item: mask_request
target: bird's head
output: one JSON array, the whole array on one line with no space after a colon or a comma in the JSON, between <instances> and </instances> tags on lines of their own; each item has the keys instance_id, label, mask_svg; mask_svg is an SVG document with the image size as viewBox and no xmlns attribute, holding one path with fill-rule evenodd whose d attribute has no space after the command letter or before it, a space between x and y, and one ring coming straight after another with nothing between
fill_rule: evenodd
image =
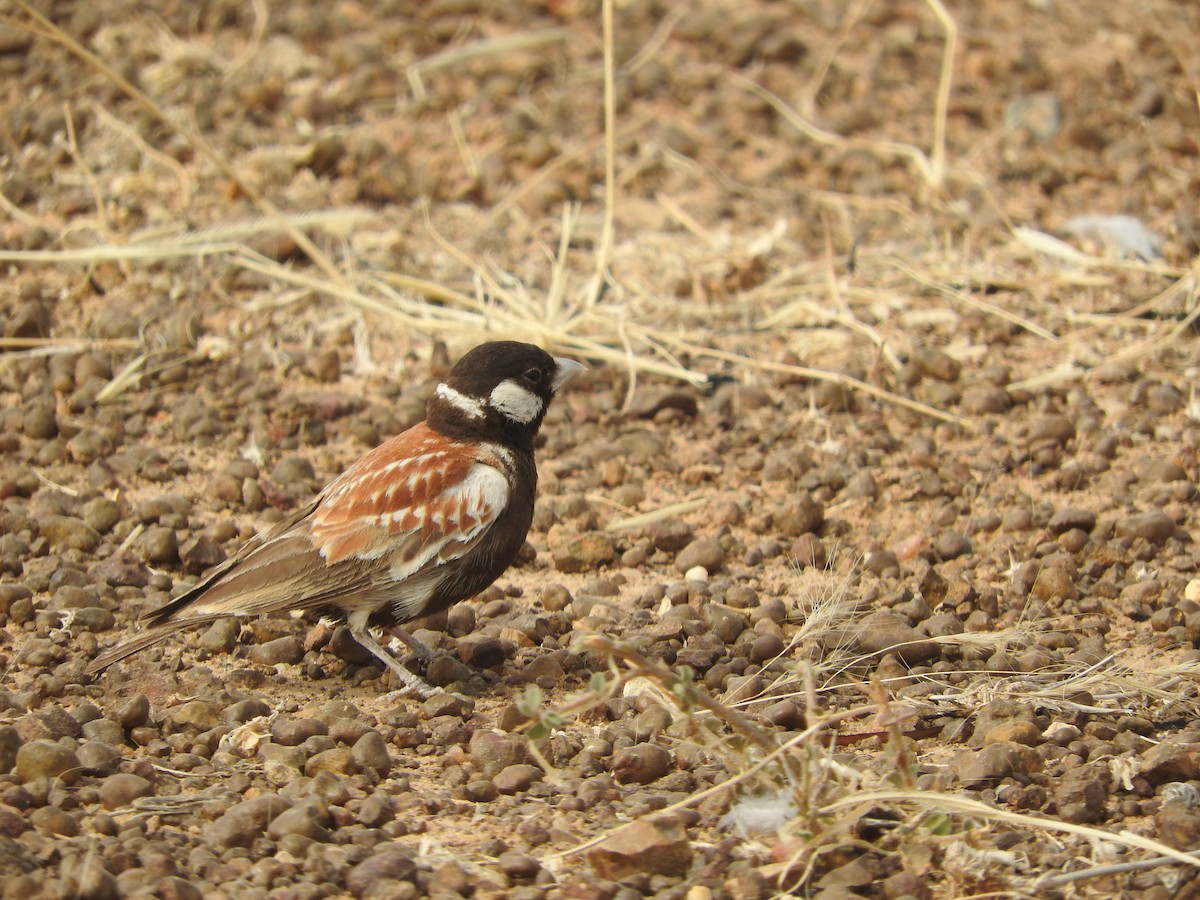
<instances>
[{"instance_id":1,"label":"bird's head","mask_svg":"<svg viewBox=\"0 0 1200 900\"><path fill-rule=\"evenodd\" d=\"M427 418L431 427L448 436L496 441L520 447L531 447L552 398L562 384L585 367L574 360L552 356L534 345L512 341L495 341L477 346L462 357L438 386L428 404Z\"/></svg>"}]
</instances>

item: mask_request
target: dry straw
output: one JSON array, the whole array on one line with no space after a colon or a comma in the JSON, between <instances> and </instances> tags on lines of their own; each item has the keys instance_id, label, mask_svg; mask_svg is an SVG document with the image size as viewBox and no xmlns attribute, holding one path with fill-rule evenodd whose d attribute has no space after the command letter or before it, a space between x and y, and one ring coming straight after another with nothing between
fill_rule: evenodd
<instances>
[{"instance_id":1,"label":"dry straw","mask_svg":"<svg viewBox=\"0 0 1200 900\"><path fill-rule=\"evenodd\" d=\"M337 209L293 215L278 208L192 124L171 113L23 0L15 3L27 16L24 26L59 44L92 67L209 162L261 211L260 219L189 230L133 234L122 240L74 249L0 252L0 260L19 263L144 263L183 258L217 258L283 286L334 299L405 332L475 340L486 335L523 335L555 349L626 369L630 398L642 374L704 384L713 369L830 383L873 400L968 429L970 420L896 393L879 384L819 367L782 363L716 346L710 333L686 334L668 321L634 319L620 297L623 292L644 293L641 286L621 283L609 269L619 208L616 144L619 135L641 128L642 122L619 123L616 116L613 8L609 1L602 6L604 131L601 139L581 142L541 168L488 213L492 219L508 214L523 194L563 165L603 145L605 166L603 216L591 277L577 286L568 278L567 258L580 209L565 207L548 295L539 301L521 282L441 240L443 249L473 275L474 292L406 273L355 271L348 261L336 262L313 240L312 233L346 234L370 224L373 215L357 209ZM834 56L868 8L862 1L848 6L839 35L801 97L802 114L749 78L731 73L732 82L763 100L804 137L830 147L908 160L932 197L940 196L949 181L964 182L986 192L979 175L947 159L947 121L958 28L940 0L925 0L945 34L933 115L933 131L928 152L911 144L843 138L815 125L808 114ZM899 369L901 360L879 329L852 312L845 298L870 301L868 289L840 284L830 273L818 283L796 285L792 269L742 297L746 308L768 309L756 326L767 331L785 329L807 315L873 346L891 369ZM958 287L959 276L930 272L929 261L883 256L874 261L902 277L893 290L906 306L913 287L975 312L1005 321L1063 349L1068 358L1047 366L1042 375L1011 385L1015 389L1039 387L1089 374L1070 351L1076 341L1098 338L1100 328L1123 326L1119 319L1091 320L1088 330L1067 340L1055 330ZM1096 259L1034 229L1012 227L1018 245L1060 265L1048 274L1066 283L1089 272L1128 271L1176 279L1148 308L1183 302L1192 313L1185 321L1118 352L1116 362L1134 362L1179 340L1195 320L1196 274L1160 265ZM551 47L570 39L563 29L548 30L480 41L414 63L407 74L415 97L428 97L427 76L480 58ZM271 232L285 233L314 265L301 272L256 254L245 245L249 238ZM678 13L664 20L640 53L625 68L642 65L662 47L680 18ZM193 190L185 170L160 152L147 154L173 171L185 197ZM692 218L669 197L658 198L679 222ZM103 127L125 134L132 129L101 110ZM859 199L825 193L818 200L836 208ZM260 41L266 8L256 7ZM703 236L705 228L692 221L692 232ZM651 295L650 308L663 305Z\"/></svg>"},{"instance_id":2,"label":"dry straw","mask_svg":"<svg viewBox=\"0 0 1200 900\"><path fill-rule=\"evenodd\" d=\"M621 300L645 289L621 283L610 268L619 211L616 140L643 127L645 120L616 121L613 3L602 5L604 134L567 149L508 194L488 214L492 222L510 214L529 192L564 167L603 147L605 167L603 217L590 274L582 285L573 285L568 260L581 211L577 205L563 208L547 291L539 299L517 278L471 256L430 229L446 254L470 273L471 285L449 285L408 273L360 271L331 258L311 236L317 232L342 236L374 225L374 214L354 208L290 214L277 206L193 125L175 116L24 0L13 0L26 17L22 25L69 50L195 151L254 204L260 215L249 221L140 232L92 246L49 251L0 251L0 260L21 264L147 264L174 259L218 259L297 296L317 295L335 299L358 314L430 336L476 338L492 334L518 334L563 351L626 369L631 393L640 374L703 385L708 375L679 361L686 357L711 367L832 383L879 402L965 428L970 421L845 374L767 360L713 346L711 333L685 333L668 321L635 321ZM1161 352L1187 334L1197 318L1200 269L1105 259L1086 254L1040 230L1009 224L1012 240L996 250L1002 260L911 258L892 251L857 258L878 280L867 287L840 283L829 264L793 264L745 294L745 304L772 309L755 324L772 332L815 321L870 345L892 372L903 363L881 328L853 311L852 303L908 308L915 293L942 303L929 316L955 316L958 308L1021 329L1048 348L1047 371L1010 387L1031 389L1089 375L1072 355L1074 347L1135 326L1150 332L1145 340L1120 349L1114 359L1129 364ZM809 604L809 616L788 648L826 643L821 664L799 668L768 688L774 696L789 686L805 707L807 727L781 740L759 729L741 707L709 696L674 672L602 637L590 639L592 651L609 658L615 675L607 685L567 704L563 717L593 706L635 678L650 679L687 715L716 721L746 747L738 771L660 812L682 809L761 778L796 793L805 831L819 821L831 823L779 871L810 870L818 854L879 806L909 811L914 821L934 813L1123 845L1157 855L1129 867L1171 862L1200 867L1195 857L1126 831L1108 831L1010 812L950 793L908 790L843 791L860 773L834 774L832 737L843 724L874 717L873 726L892 737L916 707L891 701L877 683L868 702L830 713L821 707L879 655L855 654L850 638L859 610L847 580ZM948 158L947 122L958 28L940 0L925 0L945 33L928 151L907 143L844 138L814 123L815 98L838 53L871 3L858 0L847 5L838 38L828 46L796 109L750 78L729 72L730 82L764 102L806 139L835 149L906 161L920 178L917 192L936 202L952 184L965 184L992 203L982 177ZM1001 694L1049 709L1077 709L1072 695L1093 694L1092 714L1121 712L1140 705L1193 702L1177 689L1197 678L1192 664L1147 676L1110 659L1083 670L1054 669L1026 674L980 673L974 682L922 697L940 712L969 709ZM1148 300L1117 316L1047 309L1034 318L981 299L966 285L1000 283L1014 292L1112 288L1118 275L1168 282ZM571 38L563 29L481 41L419 61L408 69L409 84L417 101L429 97L428 76L489 56L557 46ZM101 347L138 351L139 341L9 339L0 342L7 354L44 355ZM100 109L99 122L171 172L185 200L195 188L185 168L148 145L131 127ZM309 269L289 267L249 249L248 240L269 233L285 233L313 265ZM152 351L135 352L97 399L110 399L135 386L155 360ZM869 205L912 216L896 199L811 192L825 210ZM610 530L639 529L663 517L693 512L711 500L700 498L611 522ZM657 201L677 223L717 252L722 242L671 197ZM669 14L625 69L634 70L654 57L685 14L681 8ZM1021 630L944 637L966 647L1017 645L1025 638ZM166 797L136 808L156 816L186 810L192 799ZM1163 328L1133 318L1175 306L1186 314ZM0 209L27 226L38 222L1 195ZM474 159L460 123L450 118L464 159ZM607 838L608 832L557 855L560 862ZM93 196L100 190L68 141ZM1013 260L1036 261L1032 273L1013 273ZM265 31L266 4L257 3L258 40ZM1042 885L1067 883L1057 875Z\"/></svg>"},{"instance_id":3,"label":"dry straw","mask_svg":"<svg viewBox=\"0 0 1200 900\"><path fill-rule=\"evenodd\" d=\"M363 211L338 209L300 215L283 212L191 123L175 116L24 0L15 0L28 19L23 24L83 60L209 162L262 212L259 220L188 230L129 235L126 240L75 249L0 253L0 260L21 263L144 263L181 258L219 258L236 267L263 275L272 284L289 286L337 300L404 330L439 337L478 338L488 334L523 335L553 348L624 368L630 374L630 397L640 374L677 379L701 386L708 375L678 362L683 355L728 370L785 375L814 382L825 382L965 428L962 418L857 378L819 368L772 362L712 347L708 335L687 335L670 326L632 320L620 302L602 299L620 288L609 269L618 209L615 140L624 129L616 120L613 4L603 3L604 51L604 189L603 220L591 278L578 287L567 283L566 257L579 209L568 207L563 213L560 247L554 260L551 290L543 302L534 300L524 286L443 241L443 248L471 272L478 288L474 293L403 273L356 272L334 261L310 236L316 230L344 233L365 221ZM488 56L545 47L563 42L568 35L559 28L501 39L490 39L430 57L409 67L409 79L417 99L427 96L426 75ZM945 156L944 115L954 43L953 22L941 11L938 18L946 25L947 39L934 148L920 169L932 183L940 185ZM245 239L271 231L285 233L314 265L312 270L299 271L260 256L246 246ZM845 314L831 320L875 342L893 366L898 360L876 332ZM668 18L652 38L640 60L664 42L678 18ZM185 196L193 189L185 172L173 161L162 160L175 174ZM544 177L559 164L588 149L589 144L568 151L534 177ZM529 185L528 181L491 213L501 215ZM107 128L123 132L130 130L106 113L101 117ZM124 383L113 386L110 396L130 386Z\"/></svg>"}]
</instances>

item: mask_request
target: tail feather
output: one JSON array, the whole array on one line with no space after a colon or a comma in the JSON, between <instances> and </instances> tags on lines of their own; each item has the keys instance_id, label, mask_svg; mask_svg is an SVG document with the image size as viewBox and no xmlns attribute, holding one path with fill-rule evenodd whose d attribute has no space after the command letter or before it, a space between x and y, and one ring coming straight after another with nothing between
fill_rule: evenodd
<instances>
[{"instance_id":1,"label":"tail feather","mask_svg":"<svg viewBox=\"0 0 1200 900\"><path fill-rule=\"evenodd\" d=\"M110 648L97 656L90 662L85 671L90 675L97 675L116 662L145 649L181 630L225 618L227 614L219 615L197 616L178 619L154 626L143 632Z\"/></svg>"},{"instance_id":2,"label":"tail feather","mask_svg":"<svg viewBox=\"0 0 1200 900\"><path fill-rule=\"evenodd\" d=\"M263 588L264 576L254 574L273 564L288 572L303 564L314 567L323 561L308 539L306 522L322 498L318 496L267 531L251 539L234 555L206 573L197 584L163 606L142 615L141 621L147 630L102 652L86 667L87 674L97 674L113 664L154 644L180 630L234 615L260 614L318 606L325 602L330 594L344 594L356 584L336 582L324 593L310 591L302 600L296 600L289 581L277 574L264 578L270 589ZM368 573L352 567L346 572L361 581ZM193 606L207 596L208 605Z\"/></svg>"}]
</instances>

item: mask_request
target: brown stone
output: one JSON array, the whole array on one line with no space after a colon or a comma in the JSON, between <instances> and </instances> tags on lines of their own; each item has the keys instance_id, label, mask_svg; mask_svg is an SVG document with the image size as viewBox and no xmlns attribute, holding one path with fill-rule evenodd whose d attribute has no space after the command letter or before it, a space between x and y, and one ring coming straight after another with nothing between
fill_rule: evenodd
<instances>
[{"instance_id":1,"label":"brown stone","mask_svg":"<svg viewBox=\"0 0 1200 900\"><path fill-rule=\"evenodd\" d=\"M675 819L639 819L621 829L588 851L587 858L597 876L612 881L619 881L635 874L656 875L680 877L687 873L692 857L692 849L685 828Z\"/></svg>"}]
</instances>

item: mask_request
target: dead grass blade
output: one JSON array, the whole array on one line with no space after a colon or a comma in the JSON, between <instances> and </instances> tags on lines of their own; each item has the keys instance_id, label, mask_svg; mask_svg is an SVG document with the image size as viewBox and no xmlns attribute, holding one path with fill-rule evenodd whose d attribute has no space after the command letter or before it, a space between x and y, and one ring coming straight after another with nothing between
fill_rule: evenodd
<instances>
[{"instance_id":1,"label":"dead grass blade","mask_svg":"<svg viewBox=\"0 0 1200 900\"><path fill-rule=\"evenodd\" d=\"M614 220L616 208L616 177L615 168L616 146L616 98L615 94L613 0L603 0L601 13L603 36L605 184L604 193L603 220L599 245L596 253L595 268L592 285L586 293L587 308L593 308L599 303L607 281L614 240ZM560 252L560 259L565 258L565 247Z\"/></svg>"},{"instance_id":2,"label":"dead grass blade","mask_svg":"<svg viewBox=\"0 0 1200 900\"><path fill-rule=\"evenodd\" d=\"M667 334L658 334L659 340L679 351L698 357L705 357L721 360L749 370L791 375L815 381L833 383L852 391L870 396L887 404L902 407L910 411L954 425L968 431L973 430L973 425L966 419L838 372L754 359L743 355L694 344Z\"/></svg>"},{"instance_id":3,"label":"dead grass blade","mask_svg":"<svg viewBox=\"0 0 1200 900\"><path fill-rule=\"evenodd\" d=\"M847 138L820 128L786 104L781 98L747 77L734 72L728 75L734 84L751 93L772 107L781 118L812 141L840 149L861 150L876 155L906 160L912 165L928 188L936 192L942 189L947 175L946 130L953 75L953 65L958 31L956 23L940 0L925 0L946 33L934 111L934 131L928 155L915 146L894 141Z\"/></svg>"},{"instance_id":4,"label":"dead grass blade","mask_svg":"<svg viewBox=\"0 0 1200 900\"><path fill-rule=\"evenodd\" d=\"M712 497L700 497L672 504L647 512L612 521L605 526L605 530L613 532L641 528L658 521L690 512L703 507L711 502Z\"/></svg>"},{"instance_id":5,"label":"dead grass blade","mask_svg":"<svg viewBox=\"0 0 1200 900\"><path fill-rule=\"evenodd\" d=\"M881 790L853 795L836 800L823 807L822 813L833 814L842 810L857 808L864 814L871 806L888 805L904 806L948 814L963 815L1040 831L1061 832L1100 842L1115 842L1200 868L1200 858L1175 849L1156 840L1125 830L1109 831L1059 820L1012 812L961 796L940 792L897 791Z\"/></svg>"},{"instance_id":6,"label":"dead grass blade","mask_svg":"<svg viewBox=\"0 0 1200 900\"><path fill-rule=\"evenodd\" d=\"M95 402L99 403L110 402L116 399L139 382L143 375L142 370L152 354L143 352L134 357L131 361L124 365L96 395Z\"/></svg>"},{"instance_id":7,"label":"dead grass blade","mask_svg":"<svg viewBox=\"0 0 1200 900\"><path fill-rule=\"evenodd\" d=\"M138 347L139 343L136 339L128 338L97 339L89 338L74 339L66 338L34 338L0 337L0 350L13 351L5 353L4 358L11 359L23 356L47 356L80 353L98 349L128 349Z\"/></svg>"},{"instance_id":8,"label":"dead grass blade","mask_svg":"<svg viewBox=\"0 0 1200 900\"><path fill-rule=\"evenodd\" d=\"M144 112L184 139L192 148L208 160L267 216L274 220L316 266L334 283L344 283L344 277L332 260L300 229L289 223L288 217L216 149L208 141L194 126L177 121L162 106L25 0L13 0L31 22L30 30L64 47L68 52L94 69L129 98Z\"/></svg>"},{"instance_id":9,"label":"dead grass blade","mask_svg":"<svg viewBox=\"0 0 1200 900\"><path fill-rule=\"evenodd\" d=\"M424 78L433 72L461 65L472 60L524 51L538 51L563 41L568 37L568 31L562 28L550 28L541 30L486 38L461 46L454 47L428 57L409 66L406 75L415 99L422 103L429 98L424 83Z\"/></svg>"},{"instance_id":10,"label":"dead grass blade","mask_svg":"<svg viewBox=\"0 0 1200 900\"><path fill-rule=\"evenodd\" d=\"M903 273L917 283L967 307L1005 321L1048 341L1055 342L1060 340L1053 332L1031 321L1002 308L972 296L966 292L938 281L920 273L909 264L899 259L893 258L884 261L889 265Z\"/></svg>"}]
</instances>

